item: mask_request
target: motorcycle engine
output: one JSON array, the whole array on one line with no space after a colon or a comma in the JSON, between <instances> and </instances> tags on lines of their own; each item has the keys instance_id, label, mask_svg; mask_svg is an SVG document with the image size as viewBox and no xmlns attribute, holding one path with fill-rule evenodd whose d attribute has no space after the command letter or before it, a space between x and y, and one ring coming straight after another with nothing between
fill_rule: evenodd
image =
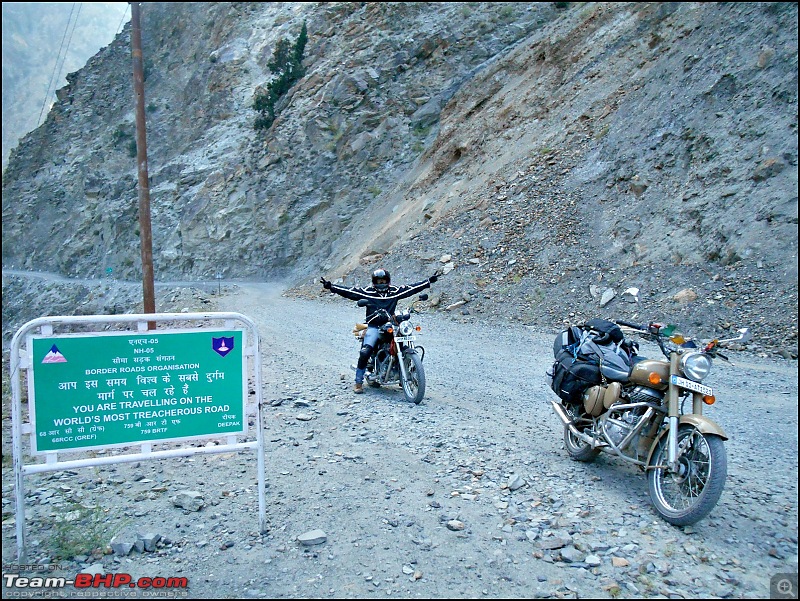
<instances>
[{"instance_id":1,"label":"motorcycle engine","mask_svg":"<svg viewBox=\"0 0 800 601\"><path fill-rule=\"evenodd\" d=\"M624 412L620 415L615 411L610 412L604 421L603 431L614 445L618 446L637 424L639 419L646 409L644 408L635 408ZM617 415L617 417L612 417L612 415Z\"/></svg>"},{"instance_id":2,"label":"motorcycle engine","mask_svg":"<svg viewBox=\"0 0 800 601\"><path fill-rule=\"evenodd\" d=\"M624 438L624 437L630 430L630 428L623 424L617 422L617 420L608 420L604 430L607 437L611 439L615 446L619 445Z\"/></svg>"},{"instance_id":3,"label":"motorcycle engine","mask_svg":"<svg viewBox=\"0 0 800 601\"><path fill-rule=\"evenodd\" d=\"M390 357L389 352L385 349L381 347L374 355L375 373L382 373L384 365L389 358Z\"/></svg>"},{"instance_id":4,"label":"motorcycle engine","mask_svg":"<svg viewBox=\"0 0 800 601\"><path fill-rule=\"evenodd\" d=\"M664 393L659 391L641 386L636 386L635 388L626 391L630 403L641 403L639 402L655 403L660 405L664 397Z\"/></svg>"},{"instance_id":5,"label":"motorcycle engine","mask_svg":"<svg viewBox=\"0 0 800 601\"><path fill-rule=\"evenodd\" d=\"M619 447L625 438L636 426L641 418L647 411L649 406L661 405L666 393L642 386L624 388L622 404L627 405L640 405L623 411L615 410L615 405L611 406L602 420L602 431L612 444ZM640 435L637 435L622 448L634 448Z\"/></svg>"}]
</instances>

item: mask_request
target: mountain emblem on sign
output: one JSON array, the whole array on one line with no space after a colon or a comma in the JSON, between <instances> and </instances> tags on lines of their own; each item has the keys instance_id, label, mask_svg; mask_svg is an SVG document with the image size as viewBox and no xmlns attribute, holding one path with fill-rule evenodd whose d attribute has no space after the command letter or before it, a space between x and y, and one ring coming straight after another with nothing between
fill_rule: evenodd
<instances>
[{"instance_id":1,"label":"mountain emblem on sign","mask_svg":"<svg viewBox=\"0 0 800 601\"><path fill-rule=\"evenodd\" d=\"M61 353L58 349L54 343L49 352L45 356L42 361L43 364L50 363L64 363L68 361Z\"/></svg>"}]
</instances>

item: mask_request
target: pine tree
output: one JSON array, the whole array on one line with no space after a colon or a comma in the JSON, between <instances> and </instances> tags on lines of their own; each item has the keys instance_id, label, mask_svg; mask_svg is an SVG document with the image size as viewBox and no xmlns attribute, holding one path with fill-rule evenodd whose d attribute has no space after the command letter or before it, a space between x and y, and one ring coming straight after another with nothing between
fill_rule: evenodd
<instances>
[{"instance_id":1,"label":"pine tree","mask_svg":"<svg viewBox=\"0 0 800 601\"><path fill-rule=\"evenodd\" d=\"M292 83L293 83L301 78L305 75L305 70L302 64L305 48L307 41L307 33L306 22L304 21L300 32L293 48L292 65Z\"/></svg>"},{"instance_id":2,"label":"pine tree","mask_svg":"<svg viewBox=\"0 0 800 601\"><path fill-rule=\"evenodd\" d=\"M305 69L302 64L304 52L307 41L307 30L305 20L293 48L288 41L282 38L277 42L272 58L266 65L275 76L267 85L266 93L257 93L254 98L254 109L260 113L254 124L255 130L268 129L276 118L275 105L284 94L290 89L293 84L305 75Z\"/></svg>"}]
</instances>

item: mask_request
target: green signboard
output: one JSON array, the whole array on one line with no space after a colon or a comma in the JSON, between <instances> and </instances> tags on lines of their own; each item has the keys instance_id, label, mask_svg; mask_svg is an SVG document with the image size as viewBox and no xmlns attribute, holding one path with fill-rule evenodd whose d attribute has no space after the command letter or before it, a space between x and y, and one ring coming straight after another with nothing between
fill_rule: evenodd
<instances>
[{"instance_id":1,"label":"green signboard","mask_svg":"<svg viewBox=\"0 0 800 601\"><path fill-rule=\"evenodd\" d=\"M29 398L34 454L181 439L246 433L246 365L242 331L203 330L190 331L151 331L135 334L94 333L44 337L32 336L31 377L29 383Z\"/></svg>"}]
</instances>

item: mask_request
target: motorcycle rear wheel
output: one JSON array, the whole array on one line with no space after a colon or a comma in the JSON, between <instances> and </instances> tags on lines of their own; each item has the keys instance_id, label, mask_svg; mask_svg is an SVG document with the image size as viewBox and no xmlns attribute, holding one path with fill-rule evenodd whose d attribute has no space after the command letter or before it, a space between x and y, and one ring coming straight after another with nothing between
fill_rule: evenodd
<instances>
[{"instance_id":1,"label":"motorcycle rear wheel","mask_svg":"<svg viewBox=\"0 0 800 601\"><path fill-rule=\"evenodd\" d=\"M590 462L594 460L602 450L588 444L572 433L569 427L565 425L564 430L564 441L565 447L568 453L573 460L583 462ZM561 403L573 424L581 431L587 427L590 422L581 417L582 407L574 404L567 404Z\"/></svg>"},{"instance_id":2,"label":"motorcycle rear wheel","mask_svg":"<svg viewBox=\"0 0 800 601\"><path fill-rule=\"evenodd\" d=\"M664 520L674 525L681 526L693 524L707 516L717 503L722 493L727 475L727 459L723 440L719 436L702 433L693 426L683 425L678 429L678 445L687 444L686 448L678 460L678 472L672 471L665 467L651 467L648 471L648 483L649 493L656 510ZM650 462L650 466L665 466L668 460L668 436L664 436L659 442Z\"/></svg>"},{"instance_id":3,"label":"motorcycle rear wheel","mask_svg":"<svg viewBox=\"0 0 800 601\"><path fill-rule=\"evenodd\" d=\"M402 389L407 400L416 404L420 403L424 397L426 382L422 361L418 354L412 350L406 350L403 355L404 366L407 378L403 378L402 371L400 375Z\"/></svg>"},{"instance_id":4,"label":"motorcycle rear wheel","mask_svg":"<svg viewBox=\"0 0 800 601\"><path fill-rule=\"evenodd\" d=\"M601 451L600 448L594 448L573 434L569 428L565 426L564 431L564 442L567 452L573 460L583 462L590 462L594 460Z\"/></svg>"}]
</instances>

